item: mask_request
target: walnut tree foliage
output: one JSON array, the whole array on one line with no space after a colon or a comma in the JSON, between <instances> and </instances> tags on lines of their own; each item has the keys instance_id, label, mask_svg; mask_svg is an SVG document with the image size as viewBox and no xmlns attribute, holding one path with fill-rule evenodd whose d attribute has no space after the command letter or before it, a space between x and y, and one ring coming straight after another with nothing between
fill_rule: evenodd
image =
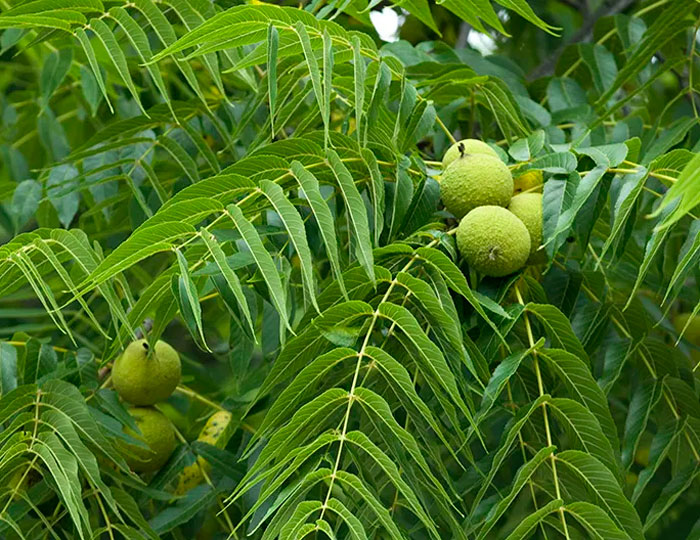
<instances>
[{"instance_id":1,"label":"walnut tree foliage","mask_svg":"<svg viewBox=\"0 0 700 540\"><path fill-rule=\"evenodd\" d=\"M183 0L5 0L0 7L0 538L250 538L265 539L700 538L700 352L670 322L677 313L700 311L699 1L471 0L396 0L403 23L400 42L381 42L368 15L392 3L363 0L287 2ZM544 171L544 263L502 279L481 278L460 260L453 237L456 222L439 205L440 159L452 140L471 136L491 142L515 176L530 169ZM109 366L128 342L142 334L171 343L183 355L183 384L161 408L176 425L181 443L163 470L139 478L117 452L126 426L136 427L109 383ZM224 450L194 440L209 414L222 407L233 412L233 435ZM206 481L179 498L172 494L179 473L199 455L212 465ZM490 35L495 54L483 55L464 38Z\"/></svg>"}]
</instances>

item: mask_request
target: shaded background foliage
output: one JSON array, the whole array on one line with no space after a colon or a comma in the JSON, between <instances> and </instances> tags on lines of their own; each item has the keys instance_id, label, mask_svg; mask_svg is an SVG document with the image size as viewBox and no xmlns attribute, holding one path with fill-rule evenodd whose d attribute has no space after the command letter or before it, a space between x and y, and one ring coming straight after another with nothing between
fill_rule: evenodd
<instances>
[{"instance_id":1,"label":"shaded background foliage","mask_svg":"<svg viewBox=\"0 0 700 540\"><path fill-rule=\"evenodd\" d=\"M129 538L324 537L350 538L697 537L700 533L697 481L700 444L697 346L681 338L670 318L698 308L700 165L697 40L700 6L696 0L620 1L569 0L426 2L313 1L302 5L260 2L39 0L1 5L0 319L0 534L12 538ZM439 206L440 158L453 137L477 136L493 144L516 175L529 169L544 170L544 237L549 263L506 279L478 279L458 258L451 232L456 222ZM130 419L109 385L106 370L125 343L138 331L169 340L183 354L183 386L160 408L174 421L182 441L169 463L152 478L136 478L113 447ZM233 411L235 432L225 450L192 442L208 414L220 407ZM178 500L171 493L177 475L199 454L213 464L211 478ZM370 12L388 9L398 14L397 41L384 42L372 26Z\"/></svg>"}]
</instances>

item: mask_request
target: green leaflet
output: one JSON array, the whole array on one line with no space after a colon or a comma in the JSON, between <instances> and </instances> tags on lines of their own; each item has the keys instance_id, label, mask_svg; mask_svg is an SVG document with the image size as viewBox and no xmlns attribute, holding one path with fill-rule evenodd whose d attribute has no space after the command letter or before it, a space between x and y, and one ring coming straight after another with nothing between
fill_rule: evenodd
<instances>
[{"instance_id":1,"label":"green leaflet","mask_svg":"<svg viewBox=\"0 0 700 540\"><path fill-rule=\"evenodd\" d=\"M169 250L174 246L177 240L191 236L196 233L192 226L176 222L165 222L136 232L109 255L94 269L87 280L83 284L95 287L147 257L156 253Z\"/></svg>"},{"instance_id":2,"label":"green leaflet","mask_svg":"<svg viewBox=\"0 0 700 540\"><path fill-rule=\"evenodd\" d=\"M306 294L308 298L317 311L319 310L316 298L316 289L313 273L311 252L307 240L303 221L292 203L290 203L281 187L273 182L263 180L260 184L261 191L269 200L282 221L289 235L289 241L294 247L296 253L299 257L303 282Z\"/></svg>"},{"instance_id":3,"label":"green leaflet","mask_svg":"<svg viewBox=\"0 0 700 540\"><path fill-rule=\"evenodd\" d=\"M285 326L290 330L286 302L286 298L280 277L274 262L268 251L265 248L260 237L255 228L244 216L241 210L235 205L229 205L227 208L229 215L237 229L239 230L244 240L248 246L268 286L272 302L280 315Z\"/></svg>"},{"instance_id":4,"label":"green leaflet","mask_svg":"<svg viewBox=\"0 0 700 540\"><path fill-rule=\"evenodd\" d=\"M374 282L375 278L373 267L373 257L369 232L369 227L366 209L359 192L347 167L343 164L335 150L329 149L327 155L330 165L343 197L349 217L350 224L355 236L355 255L367 273L370 280Z\"/></svg>"},{"instance_id":5,"label":"green leaflet","mask_svg":"<svg viewBox=\"0 0 700 540\"><path fill-rule=\"evenodd\" d=\"M319 189L319 183L315 176L311 173L298 161L291 162L291 170L303 191L305 197L308 202L315 217L320 231L332 270L343 293L347 296L340 266L334 222L331 212Z\"/></svg>"},{"instance_id":6,"label":"green leaflet","mask_svg":"<svg viewBox=\"0 0 700 540\"><path fill-rule=\"evenodd\" d=\"M607 469L595 458L577 450L567 450L557 454L558 459L564 466L569 468L578 478L582 482L590 488L596 501L616 523L620 528L628 533L633 538L643 538L641 521L636 511L623 494L621 489L611 472Z\"/></svg>"},{"instance_id":7,"label":"green leaflet","mask_svg":"<svg viewBox=\"0 0 700 540\"><path fill-rule=\"evenodd\" d=\"M98 63L94 50L86 33L81 27L76 32L76 34L88 59L93 74L104 97L111 111L114 112L108 96L101 70Z\"/></svg>"},{"instance_id":8,"label":"green leaflet","mask_svg":"<svg viewBox=\"0 0 700 540\"><path fill-rule=\"evenodd\" d=\"M511 488L510 492L490 511L484 524L479 531L478 539L487 538L498 520L504 515L510 505L518 495L525 485L535 473L540 465L554 454L555 447L547 447L538 451L533 458L522 466L518 471Z\"/></svg>"}]
</instances>

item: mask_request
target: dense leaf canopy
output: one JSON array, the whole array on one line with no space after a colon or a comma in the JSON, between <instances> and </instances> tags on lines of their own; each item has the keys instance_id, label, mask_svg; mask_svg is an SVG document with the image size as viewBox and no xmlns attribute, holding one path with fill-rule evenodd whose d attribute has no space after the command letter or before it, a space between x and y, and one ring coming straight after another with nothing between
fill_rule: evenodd
<instances>
[{"instance_id":1,"label":"dense leaf canopy","mask_svg":"<svg viewBox=\"0 0 700 540\"><path fill-rule=\"evenodd\" d=\"M347 539L506 538L700 538L700 333L693 318L700 310L700 59L698 0L442 0L262 2L258 0L7 0L0 11L0 538L330 538ZM441 158L451 143L471 136L487 141L515 177L532 170L544 174L542 262L503 278L482 277L461 258L455 245L456 220L440 203ZM158 473L137 476L119 452L137 428L112 386L109 369L129 341L142 336L169 341L181 354L183 378L174 395L157 406L175 425L179 446ZM195 441L208 416L220 409L233 413L224 438ZM183 494L173 493L183 469L201 463L201 483ZM390 38L379 21L398 21Z\"/></svg>"}]
</instances>

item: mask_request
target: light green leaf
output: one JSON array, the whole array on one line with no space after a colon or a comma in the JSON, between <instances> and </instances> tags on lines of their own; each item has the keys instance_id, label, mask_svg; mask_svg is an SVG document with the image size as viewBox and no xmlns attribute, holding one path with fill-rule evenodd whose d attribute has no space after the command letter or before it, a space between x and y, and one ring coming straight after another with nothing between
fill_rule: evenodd
<instances>
[{"instance_id":1,"label":"light green leaf","mask_svg":"<svg viewBox=\"0 0 700 540\"><path fill-rule=\"evenodd\" d=\"M519 409L516 414L503 429L504 434L501 439L498 449L494 454L488 474L481 480L481 484L478 491L473 500L470 513L473 515L488 489L490 488L495 476L499 471L502 464L510 452L511 447L516 438L531 416L535 411L541 408L543 404L551 400L551 396L545 394L530 404Z\"/></svg>"},{"instance_id":2,"label":"light green leaf","mask_svg":"<svg viewBox=\"0 0 700 540\"><path fill-rule=\"evenodd\" d=\"M479 540L486 538L497 522L505 513L511 504L518 495L524 486L536 472L539 466L554 453L555 447L551 446L540 449L526 464L525 462L518 470L509 493L499 501L497 505L493 506L488 515L484 524L480 529L477 538Z\"/></svg>"},{"instance_id":3,"label":"light green leaf","mask_svg":"<svg viewBox=\"0 0 700 540\"><path fill-rule=\"evenodd\" d=\"M540 304L530 303L525 306L526 311L535 315L542 324L551 343L562 349L566 350L587 363L589 363L589 358L579 340L574 333L571 324L564 314L554 306L549 304Z\"/></svg>"},{"instance_id":4,"label":"light green leaf","mask_svg":"<svg viewBox=\"0 0 700 540\"><path fill-rule=\"evenodd\" d=\"M301 217L280 186L273 182L266 180L261 180L260 185L262 192L268 199L277 213L287 230L289 239L299 257L302 279L305 291L308 298L317 311L319 310L316 298L316 290L313 272L313 263L304 225Z\"/></svg>"},{"instance_id":5,"label":"light green leaf","mask_svg":"<svg viewBox=\"0 0 700 540\"><path fill-rule=\"evenodd\" d=\"M515 374L520 365L521 361L535 350L542 347L545 340L541 338L531 349L526 349L515 352L502 360L495 369L484 391L480 408L475 418L477 424L481 423L486 417L511 377Z\"/></svg>"},{"instance_id":6,"label":"light green leaf","mask_svg":"<svg viewBox=\"0 0 700 540\"><path fill-rule=\"evenodd\" d=\"M175 222L166 222L134 232L127 240L123 242L99 264L78 289L84 293L87 287L94 288L140 261L156 253L171 250L176 241L197 234L191 225Z\"/></svg>"},{"instance_id":7,"label":"light green leaf","mask_svg":"<svg viewBox=\"0 0 700 540\"><path fill-rule=\"evenodd\" d=\"M78 11L64 10L66 11L54 13L46 12L38 14L30 14L6 15L0 16L0 29L10 29L27 28L44 27L56 30L61 30L72 33L73 25L81 25L86 23L86 19L84 15Z\"/></svg>"},{"instance_id":8,"label":"light green leaf","mask_svg":"<svg viewBox=\"0 0 700 540\"><path fill-rule=\"evenodd\" d=\"M60 499L67 509L72 520L75 525L80 538L91 537L91 528L87 510L82 500L81 493L81 488L78 475L78 464L76 458L64 448L57 436L52 432L43 432L38 434L36 443L32 449L49 471Z\"/></svg>"},{"instance_id":9,"label":"light green leaf","mask_svg":"<svg viewBox=\"0 0 700 540\"><path fill-rule=\"evenodd\" d=\"M72 184L72 179L78 176L78 170L74 167L70 165L59 165L56 167L52 168L46 181L47 195L52 204L56 210L62 225L67 228L70 224L78 211L80 200L80 195L78 191L61 195L56 194Z\"/></svg>"},{"instance_id":10,"label":"light green leaf","mask_svg":"<svg viewBox=\"0 0 700 540\"><path fill-rule=\"evenodd\" d=\"M48 105L49 100L53 94L63 81L69 70L73 59L72 49L61 49L50 54L46 59L42 68L39 85L41 95L45 104Z\"/></svg>"},{"instance_id":11,"label":"light green leaf","mask_svg":"<svg viewBox=\"0 0 700 540\"><path fill-rule=\"evenodd\" d=\"M526 138L521 138L515 141L508 149L508 153L517 161L526 162L533 158L543 149L545 140L545 134L543 130L538 130Z\"/></svg>"},{"instance_id":12,"label":"light green leaf","mask_svg":"<svg viewBox=\"0 0 700 540\"><path fill-rule=\"evenodd\" d=\"M635 204L643 189L649 174L648 170L642 167L636 173L624 176L624 180L618 177L617 181L621 180L624 182L621 187L613 209L613 223L612 228L598 258L602 259L612 245L619 241L621 233L625 225L635 206Z\"/></svg>"},{"instance_id":13,"label":"light green leaf","mask_svg":"<svg viewBox=\"0 0 700 540\"><path fill-rule=\"evenodd\" d=\"M40 183L35 180L28 179L21 182L15 189L10 207L11 212L13 216L18 229L22 227L36 212L38 208L42 193L42 187Z\"/></svg>"},{"instance_id":14,"label":"light green leaf","mask_svg":"<svg viewBox=\"0 0 700 540\"><path fill-rule=\"evenodd\" d=\"M255 462L249 469L245 477L241 482L241 486L245 486L248 481L253 485L258 482L256 476L276 459L285 458L308 440L315 438L317 432L324 430L324 424L337 411L341 408L345 409L347 404L349 395L347 391L339 388L331 388L296 409L291 419L283 426L275 431L265 443Z\"/></svg>"},{"instance_id":15,"label":"light green leaf","mask_svg":"<svg viewBox=\"0 0 700 540\"><path fill-rule=\"evenodd\" d=\"M598 166L589 171L578 181L573 199L569 205L561 210L563 210L559 216L556 227L553 234L555 237L567 232L573 224L576 217L598 185L607 169L605 166Z\"/></svg>"},{"instance_id":16,"label":"light green leaf","mask_svg":"<svg viewBox=\"0 0 700 540\"><path fill-rule=\"evenodd\" d=\"M690 271L693 267L697 267L700 256L700 220L694 220L689 227L688 235L680 251L679 256L678 263L675 267L673 274L669 282L662 304L665 304L670 294L676 285L682 283L684 278ZM672 295L672 299L676 297L678 293L676 292ZM680 290L679 286L676 290Z\"/></svg>"},{"instance_id":17,"label":"light green leaf","mask_svg":"<svg viewBox=\"0 0 700 540\"><path fill-rule=\"evenodd\" d=\"M279 540L295 540L306 536L303 531L307 519L312 515L323 510L324 504L318 500L306 500L299 503L291 517L280 531Z\"/></svg>"},{"instance_id":18,"label":"light green leaf","mask_svg":"<svg viewBox=\"0 0 700 540\"><path fill-rule=\"evenodd\" d=\"M534 528L548 516L562 508L563 502L560 498L549 502L545 505L530 514L524 519L518 525L506 539L507 540L521 540L530 537L530 534Z\"/></svg>"},{"instance_id":19,"label":"light green leaf","mask_svg":"<svg viewBox=\"0 0 700 540\"><path fill-rule=\"evenodd\" d=\"M652 214L652 217L659 217L672 203L676 199L680 199L680 203L672 212L668 213L662 221L656 228L660 230L669 228L697 206L700 202L700 153L696 153L693 158L683 169L680 175L676 181L666 193L661 203Z\"/></svg>"},{"instance_id":20,"label":"light green leaf","mask_svg":"<svg viewBox=\"0 0 700 540\"><path fill-rule=\"evenodd\" d=\"M597 419L606 437L610 442L613 449L619 448L619 440L617 430L608 406L606 397L594 379L584 360L569 352L558 349L540 349L539 356L544 359L549 368L566 386L570 396L589 409Z\"/></svg>"},{"instance_id":21,"label":"light green leaf","mask_svg":"<svg viewBox=\"0 0 700 540\"><path fill-rule=\"evenodd\" d=\"M198 182L200 178L196 163L183 147L172 138L167 136L161 136L158 140L158 144L167 151L167 152L180 167L192 183Z\"/></svg>"},{"instance_id":22,"label":"light green leaf","mask_svg":"<svg viewBox=\"0 0 700 540\"><path fill-rule=\"evenodd\" d=\"M87 35L83 28L79 28L74 32L80 43L86 55L94 77L111 112L114 112L113 108L109 99L100 67L93 48Z\"/></svg>"},{"instance_id":23,"label":"light green leaf","mask_svg":"<svg viewBox=\"0 0 700 540\"><path fill-rule=\"evenodd\" d=\"M384 223L385 188L383 179L375 155L368 149L364 147L361 151L361 156L369 171L371 179L370 186L370 190L372 194L372 202L374 245L376 246L380 245L379 239L383 229Z\"/></svg>"},{"instance_id":24,"label":"light green leaf","mask_svg":"<svg viewBox=\"0 0 700 540\"><path fill-rule=\"evenodd\" d=\"M485 34L488 33L479 20L481 19L505 36L509 36L503 27L496 13L488 0L438 0L438 4L443 6L462 19L473 26L479 31Z\"/></svg>"},{"instance_id":25,"label":"light green leaf","mask_svg":"<svg viewBox=\"0 0 700 540\"><path fill-rule=\"evenodd\" d=\"M622 85L637 74L642 67L647 64L656 52L675 37L678 33L692 25L693 21L684 16L693 8L694 4L692 0L677 0L658 13L654 21L645 33L643 39L636 47L633 54L628 57L613 83L599 99L596 105L601 105L607 102Z\"/></svg>"},{"instance_id":26,"label":"light green leaf","mask_svg":"<svg viewBox=\"0 0 700 540\"><path fill-rule=\"evenodd\" d=\"M269 252L266 250L260 237L254 226L247 220L238 206L234 205L228 205L227 210L232 221L242 236L244 241L250 250L261 273L268 287L271 300L279 314L285 326L291 331L286 304L286 297L279 273Z\"/></svg>"},{"instance_id":27,"label":"light green leaf","mask_svg":"<svg viewBox=\"0 0 700 540\"><path fill-rule=\"evenodd\" d=\"M217 200L223 204L227 204L234 201L238 195L250 193L255 189L256 185L249 179L237 174L232 174L222 173L211 177L204 179L193 185L188 186L181 190L174 196L164 203L163 207L160 211L172 205L182 202L188 202L193 199L203 197Z\"/></svg>"},{"instance_id":28,"label":"light green leaf","mask_svg":"<svg viewBox=\"0 0 700 540\"><path fill-rule=\"evenodd\" d=\"M434 522L422 507L416 495L407 482L403 479L399 470L389 457L361 431L352 431L346 434L346 439L349 444L355 445L363 450L378 466L384 473L397 490L397 494L405 498L407 505L411 510L420 520L434 538L440 538Z\"/></svg>"},{"instance_id":29,"label":"light green leaf","mask_svg":"<svg viewBox=\"0 0 700 540\"><path fill-rule=\"evenodd\" d=\"M268 392L282 382L291 378L308 363L309 354L317 355L328 350L328 341L325 337L325 333L337 327L348 327L360 325L369 317L374 314L374 310L369 304L359 301L348 301L328 308L310 324L305 327L304 331L286 343L258 392L259 397L266 396Z\"/></svg>"},{"instance_id":30,"label":"light green leaf","mask_svg":"<svg viewBox=\"0 0 700 540\"><path fill-rule=\"evenodd\" d=\"M18 373L17 368L17 352L14 346L4 342L0 342L0 398L6 395L17 387L17 377Z\"/></svg>"},{"instance_id":31,"label":"light green leaf","mask_svg":"<svg viewBox=\"0 0 700 540\"><path fill-rule=\"evenodd\" d=\"M630 536L619 528L603 509L597 506L587 502L574 502L563 506L564 512L572 515L590 534L592 538L603 540L629 540Z\"/></svg>"},{"instance_id":32,"label":"light green leaf","mask_svg":"<svg viewBox=\"0 0 700 540\"><path fill-rule=\"evenodd\" d=\"M267 37L268 43L267 71L268 91L268 96L270 112L270 121L272 137L274 139L275 134L274 121L276 110L278 80L277 79L277 54L279 42L279 34L277 28L271 24L268 27L268 33Z\"/></svg>"},{"instance_id":33,"label":"light green leaf","mask_svg":"<svg viewBox=\"0 0 700 540\"><path fill-rule=\"evenodd\" d=\"M640 519L635 509L624 495L618 483L611 472L595 458L583 452L576 450L567 450L556 455L558 462L572 471L587 488L593 496L596 504L602 508L616 523L622 529L634 539L642 540L644 536Z\"/></svg>"},{"instance_id":34,"label":"light green leaf","mask_svg":"<svg viewBox=\"0 0 700 540\"><path fill-rule=\"evenodd\" d=\"M646 488L668 455L673 449L674 444L686 428L685 423L675 419L667 421L660 425L650 444L649 453L649 464L639 474L637 482L634 487L634 490L630 498L633 504L636 504ZM629 465L631 465L631 459Z\"/></svg>"},{"instance_id":35,"label":"light green leaf","mask_svg":"<svg viewBox=\"0 0 700 540\"><path fill-rule=\"evenodd\" d=\"M206 351L211 352L206 342L202 319L201 307L199 301L199 295L195 284L190 276L189 265L185 257L179 249L175 249L179 271L178 275L173 275L173 280L178 276L177 280L179 292L177 296L183 317L188 319L187 314L192 314L194 321L194 325L198 334L195 339Z\"/></svg>"},{"instance_id":36,"label":"light green leaf","mask_svg":"<svg viewBox=\"0 0 700 540\"><path fill-rule=\"evenodd\" d=\"M351 227L354 234L353 238L356 255L371 281L375 282L373 259L366 207L349 171L334 150L330 149L327 152L327 157L343 197Z\"/></svg>"},{"instance_id":37,"label":"light green leaf","mask_svg":"<svg viewBox=\"0 0 700 540\"><path fill-rule=\"evenodd\" d=\"M385 302L380 305L377 310L378 317L389 319L402 333L396 335L406 349L409 354L419 353L413 357L421 372L437 397L449 413L452 403L457 406L477 431L472 414L460 394L454 375L450 370L440 349L427 337L414 317L405 307ZM444 398L443 393L450 398L449 402ZM454 428L458 428L458 424L455 424ZM455 422L454 416L451 422Z\"/></svg>"},{"instance_id":38,"label":"light green leaf","mask_svg":"<svg viewBox=\"0 0 700 540\"><path fill-rule=\"evenodd\" d=\"M394 458L405 470L421 475L421 482L432 487L432 492L450 506L454 512L454 507L450 497L445 490L439 480L435 477L413 435L399 425L394 417L388 404L383 398L371 390L359 386L355 391L355 397L368 415L385 445L389 447Z\"/></svg>"},{"instance_id":39,"label":"light green leaf","mask_svg":"<svg viewBox=\"0 0 700 540\"><path fill-rule=\"evenodd\" d=\"M552 398L547 405L553 412L559 423L566 431L573 446L579 446L590 456L594 457L602 463L614 474L620 476L617 458L610 443L603 432L595 416L583 405L571 399L565 398ZM615 480L619 483L619 478Z\"/></svg>"},{"instance_id":40,"label":"light green leaf","mask_svg":"<svg viewBox=\"0 0 700 540\"><path fill-rule=\"evenodd\" d=\"M149 520L149 524L158 535L161 535L188 521L200 511L210 506L216 497L216 493L208 484L202 484L188 491L184 497L180 499L173 505L167 507Z\"/></svg>"},{"instance_id":41,"label":"light green leaf","mask_svg":"<svg viewBox=\"0 0 700 540\"><path fill-rule=\"evenodd\" d=\"M312 47L311 41L305 25L299 20L295 26L295 30L299 37L308 69L317 103L324 122L324 129L327 137L328 129L326 103L323 90L320 71L317 58Z\"/></svg>"},{"instance_id":42,"label":"light green leaf","mask_svg":"<svg viewBox=\"0 0 700 540\"><path fill-rule=\"evenodd\" d=\"M98 38L102 43L118 73L123 82L144 114L148 116L148 114L143 107L139 97L139 93L136 88L131 77L127 60L114 35L110 29L101 19L95 18L90 20L90 27Z\"/></svg>"},{"instance_id":43,"label":"light green leaf","mask_svg":"<svg viewBox=\"0 0 700 540\"><path fill-rule=\"evenodd\" d=\"M417 392L406 368L388 353L382 349L372 346L368 346L364 354L375 362L382 377L391 385L404 407L408 411L416 411L427 423L438 436L446 447L453 451L440 426L430 409Z\"/></svg>"},{"instance_id":44,"label":"light green leaf","mask_svg":"<svg viewBox=\"0 0 700 540\"><path fill-rule=\"evenodd\" d=\"M134 8L140 12L148 22L155 32L159 39L166 48L174 43L177 38L173 28L161 10L155 4L152 0L133 0ZM180 61L183 55L179 54L175 56L177 60L175 64L204 106L207 107L206 99L202 92L197 78L190 64L186 62Z\"/></svg>"},{"instance_id":45,"label":"light green leaf","mask_svg":"<svg viewBox=\"0 0 700 540\"><path fill-rule=\"evenodd\" d=\"M648 531L656 522L666 514L671 505L689 489L697 477L700 472L700 467L697 462L692 462L679 471L663 489L660 495L654 502L647 515L644 525L644 532Z\"/></svg>"},{"instance_id":46,"label":"light green leaf","mask_svg":"<svg viewBox=\"0 0 700 540\"><path fill-rule=\"evenodd\" d=\"M435 249L421 247L415 250L415 257L424 261L437 270L445 279L450 288L462 295L492 328L498 336L502 338L497 326L493 323L484 310L481 303L469 286L464 275L454 263L443 253Z\"/></svg>"},{"instance_id":47,"label":"light green leaf","mask_svg":"<svg viewBox=\"0 0 700 540\"><path fill-rule=\"evenodd\" d=\"M366 540L367 536L363 526L359 519L349 511L345 505L335 498L330 498L327 504L327 507L338 515L346 524L350 533L350 538L354 540ZM329 537L334 538L334 536L329 526L325 530L330 532Z\"/></svg>"},{"instance_id":48,"label":"light green leaf","mask_svg":"<svg viewBox=\"0 0 700 540\"><path fill-rule=\"evenodd\" d=\"M627 301L623 309L623 311L629 307L636 296L636 292L642 283L650 267L653 260L664 244L664 242L671 230L669 227L656 227L646 242L643 260L639 266L637 276ZM677 207L675 202L671 205L666 207L662 215L662 223L666 216L672 214Z\"/></svg>"},{"instance_id":49,"label":"light green leaf","mask_svg":"<svg viewBox=\"0 0 700 540\"><path fill-rule=\"evenodd\" d=\"M581 43L579 49L582 59L590 71L595 89L599 94L603 94L606 90L612 86L615 81L618 71L614 55L604 46L599 44Z\"/></svg>"},{"instance_id":50,"label":"light green leaf","mask_svg":"<svg viewBox=\"0 0 700 540\"><path fill-rule=\"evenodd\" d=\"M403 537L388 511L382 504L366 487L360 478L348 472L339 470L337 473L337 480L348 492L352 494L352 499L357 499L366 503L388 535L393 540L403 540Z\"/></svg>"},{"instance_id":51,"label":"light green leaf","mask_svg":"<svg viewBox=\"0 0 700 540\"><path fill-rule=\"evenodd\" d=\"M334 61L332 40L327 28L324 28L323 37L323 107L321 108L324 126L324 147L327 148L329 143L330 137L329 132L330 126L331 100L333 73L333 67Z\"/></svg>"},{"instance_id":52,"label":"light green leaf","mask_svg":"<svg viewBox=\"0 0 700 540\"><path fill-rule=\"evenodd\" d=\"M207 230L202 230L200 234L204 242L212 256L216 265L219 269L226 283L234 295L250 329L251 335L255 335L255 328L251 316L247 301L238 278L231 268L226 260L226 256L213 235Z\"/></svg>"},{"instance_id":53,"label":"light green leaf","mask_svg":"<svg viewBox=\"0 0 700 540\"><path fill-rule=\"evenodd\" d=\"M360 143L362 120L365 96L365 85L366 69L365 62L361 54L361 44L358 37L354 36L352 41L353 51L353 66L355 98L355 114L356 122L355 129L358 141Z\"/></svg>"},{"instance_id":54,"label":"light green leaf","mask_svg":"<svg viewBox=\"0 0 700 540\"><path fill-rule=\"evenodd\" d=\"M622 463L626 468L632 464L639 440L645 430L653 409L658 402L662 395L663 386L655 381L643 381L637 386L632 395L628 408L622 450Z\"/></svg>"},{"instance_id":55,"label":"light green leaf","mask_svg":"<svg viewBox=\"0 0 700 540\"><path fill-rule=\"evenodd\" d=\"M333 217L327 204L320 192L318 181L315 176L311 173L298 161L294 161L291 165L291 170L294 176L297 180L312 211L316 219L326 250L331 269L345 297L347 297L347 292L344 284L340 267L336 236Z\"/></svg>"},{"instance_id":56,"label":"light green leaf","mask_svg":"<svg viewBox=\"0 0 700 540\"><path fill-rule=\"evenodd\" d=\"M257 430L254 439L262 438L271 430L278 426L289 412L295 410L302 401L308 398L325 378L329 376L330 370L337 370L339 365L347 363L348 359L357 359L358 353L353 349L344 347L334 349L317 357L298 374L290 384L286 386L268 410L263 421Z\"/></svg>"},{"instance_id":57,"label":"light green leaf","mask_svg":"<svg viewBox=\"0 0 700 540\"><path fill-rule=\"evenodd\" d=\"M127 38L137 52L142 63L146 64L146 68L150 75L160 94L169 106L171 103L169 95L161 74L157 67L148 63L152 56L151 50L146 33L133 19L123 7L115 6L109 9L109 14L122 28ZM171 106L173 117L177 118L175 111Z\"/></svg>"},{"instance_id":58,"label":"light green leaf","mask_svg":"<svg viewBox=\"0 0 700 540\"><path fill-rule=\"evenodd\" d=\"M192 123L188 122L183 122L181 125L182 129L186 132L192 142L196 147L200 155L205 159L211 170L218 174L221 169L218 159L212 150L203 138L203 134L193 127Z\"/></svg>"},{"instance_id":59,"label":"light green leaf","mask_svg":"<svg viewBox=\"0 0 700 540\"><path fill-rule=\"evenodd\" d=\"M557 35L557 31L561 30L560 28L550 25L537 16L526 0L496 0L497 3L515 12L528 21L545 31L553 35Z\"/></svg>"},{"instance_id":60,"label":"light green leaf","mask_svg":"<svg viewBox=\"0 0 700 540\"><path fill-rule=\"evenodd\" d=\"M396 0L394 3L407 11L413 15L432 30L440 36L440 31L433 19L429 4L427 0Z\"/></svg>"}]
</instances>

